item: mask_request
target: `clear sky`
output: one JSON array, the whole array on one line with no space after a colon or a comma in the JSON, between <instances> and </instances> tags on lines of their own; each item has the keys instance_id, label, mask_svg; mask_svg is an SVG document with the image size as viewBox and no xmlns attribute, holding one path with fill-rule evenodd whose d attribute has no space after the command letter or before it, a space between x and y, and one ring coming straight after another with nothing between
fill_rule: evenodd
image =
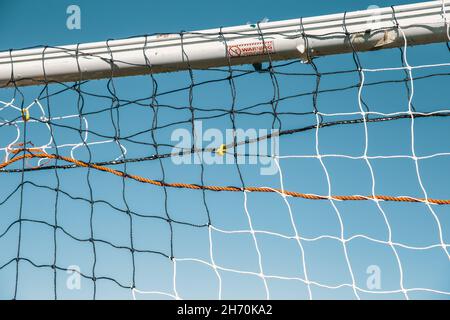
<instances>
[{"instance_id":1,"label":"clear sky","mask_svg":"<svg viewBox=\"0 0 450 320\"><path fill-rule=\"evenodd\" d=\"M135 297L141 299L174 298L259 298L330 299L428 298L445 299L450 298L450 206L429 206L419 203L317 201L282 197L278 194L239 193L173 189L151 186L93 170L79 168L59 171L48 170L25 173L23 185L21 173L0 173L0 299L25 298L61 298L133 298L131 287L135 284ZM422 198L450 199L450 143L448 138L450 117L434 117L369 123L366 137L363 124L341 125L284 136L280 140L279 172L274 175L260 175L261 164L243 164L239 167L245 186L264 186L320 195L361 195L381 194ZM369 5L388 6L408 3L412 1L136 1L46 1L0 1L1 51L41 45L60 45L121 38L138 35L239 25L267 18L271 21L366 9ZM92 81L83 85L83 117L79 118L80 96L71 89L40 99L30 109L31 118L49 117L54 119L54 142L47 125L34 121L27 126L27 140L37 146L50 145L48 152L55 153L55 143L60 154L87 161L91 151L91 161L109 161L121 157L123 150L110 138L119 133L120 137L133 136L129 141L121 140L128 159L156 154L150 132L138 133L153 128L155 116L147 98L140 103L123 103L153 95L150 75L129 78L114 79L113 83L121 104L119 116L110 110L112 97L107 80ZM317 124L312 93L317 86L312 66L297 62L275 69L282 101L278 104L279 120L274 122L270 101L276 90L268 73L248 72L236 79L236 109L252 108L236 115L236 128L261 130L301 128ZM405 78L405 70L366 72L362 96L370 111L384 114L409 111L432 112L448 110L450 65L413 70L414 92L411 106L405 83L401 81L372 85L367 84ZM192 81L186 71L155 76L158 86L158 129L154 131L160 154L170 152L175 142L170 138L175 129L191 130L188 88ZM149 161L113 166L118 170L165 181L227 186L243 186L236 164L178 165L168 158L161 161ZM323 75L319 89L323 91L354 85L349 89L319 93L315 106L326 122L361 118L358 94L358 72ZM215 109L230 110L233 100L227 79L193 87L192 104L204 130L214 128L223 133L232 126L228 113L222 114ZM36 98L43 96L41 87L22 88L23 99L11 89L0 89L0 122L16 119L19 111L7 105L15 95L14 106L31 105ZM449 64L449 52L444 43L407 49L409 65ZM360 54L362 68L402 67L401 51L394 49ZM318 70L323 73L357 68L350 54L316 59ZM3 160L8 145L18 137L23 140L24 124L20 122L13 126L0 125L0 151ZM67 6L77 4L81 10L81 30L70 30L66 28ZM224 71L194 71L194 82L226 78ZM66 285L73 275L65 271L76 267L84 276L78 289ZM73 146L82 143L79 128L89 130L89 148ZM51 85L48 92L57 93L63 86ZM373 275L379 276L379 286L374 286ZM252 67L244 66L237 69L251 71ZM55 260L57 276L51 267ZM366 149L369 160L362 158ZM26 165L37 165L35 159ZM19 253L18 269L15 259Z\"/></svg>"}]
</instances>

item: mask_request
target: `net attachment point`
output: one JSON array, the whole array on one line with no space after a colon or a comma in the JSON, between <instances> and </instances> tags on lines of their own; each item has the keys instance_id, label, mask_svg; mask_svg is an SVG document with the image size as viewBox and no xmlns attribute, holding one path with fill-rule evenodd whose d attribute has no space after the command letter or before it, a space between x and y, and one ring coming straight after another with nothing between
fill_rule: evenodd
<instances>
[{"instance_id":1,"label":"net attachment point","mask_svg":"<svg viewBox=\"0 0 450 320\"><path fill-rule=\"evenodd\" d=\"M300 60L304 63L309 63L311 62L311 58L307 51L307 48L306 41L304 38L296 47L297 50L300 54ZM310 49L311 52L314 52L312 51L314 50Z\"/></svg>"},{"instance_id":2,"label":"net attachment point","mask_svg":"<svg viewBox=\"0 0 450 320\"><path fill-rule=\"evenodd\" d=\"M216 149L215 153L221 156L224 156L226 154L227 146L224 144L220 145L222 146L218 146L220 147Z\"/></svg>"},{"instance_id":3,"label":"net attachment point","mask_svg":"<svg viewBox=\"0 0 450 320\"><path fill-rule=\"evenodd\" d=\"M30 114L28 109L22 109L21 114L21 116L24 122L26 122L30 120Z\"/></svg>"}]
</instances>

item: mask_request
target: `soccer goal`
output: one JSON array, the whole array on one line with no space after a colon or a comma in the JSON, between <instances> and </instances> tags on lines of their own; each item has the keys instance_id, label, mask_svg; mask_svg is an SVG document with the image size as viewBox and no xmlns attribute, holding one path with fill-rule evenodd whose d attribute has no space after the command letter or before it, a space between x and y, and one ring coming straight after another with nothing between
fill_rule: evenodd
<instances>
[{"instance_id":1,"label":"soccer goal","mask_svg":"<svg viewBox=\"0 0 450 320\"><path fill-rule=\"evenodd\" d=\"M274 22L266 22L175 34L162 33L119 40L63 46L50 46L0 52L0 299L108 299L428 299L450 299L450 245L450 89L450 1L444 0Z\"/></svg>"}]
</instances>

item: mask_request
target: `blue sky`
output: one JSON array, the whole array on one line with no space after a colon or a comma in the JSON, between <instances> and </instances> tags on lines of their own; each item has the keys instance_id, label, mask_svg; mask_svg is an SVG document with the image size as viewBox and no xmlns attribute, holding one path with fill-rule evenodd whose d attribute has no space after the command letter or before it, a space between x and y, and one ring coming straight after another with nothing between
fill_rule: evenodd
<instances>
[{"instance_id":1,"label":"blue sky","mask_svg":"<svg viewBox=\"0 0 450 320\"><path fill-rule=\"evenodd\" d=\"M58 177L53 170L25 173L25 185L20 189L21 175L0 173L0 299L12 299L17 286L17 298L55 298L84 298L133 298L130 286L135 283L138 298L207 298L380 299L425 298L448 299L450 290L450 261L446 253L450 242L450 207L410 203L336 202L283 198L277 194L206 192L178 189L164 189L127 180L124 188L121 178L92 170L72 169L58 172ZM378 159L352 159L363 155L366 143L363 124L330 127L316 130L281 137L280 141L281 175L260 176L261 165L242 164L240 168L245 186L266 186L307 193L327 195L330 181L331 194L347 195L376 193L397 196L423 197L425 189L429 197L450 199L448 168L450 164L449 118L416 118L412 137L410 119L368 124L367 155ZM1 49L79 43L161 32L175 32L244 24L268 18L272 21L363 9L370 5L387 6L407 3L411 1L248 1L244 2L182 1L126 1L3 1L0 5L0 27L3 31ZM84 95L84 112L104 111L86 116L91 131L87 142L97 142L115 134L114 126L120 127L122 137L151 127L154 114L149 106L131 104L120 109L120 120L108 113L111 102L106 79L85 84L84 92L102 94L107 98ZM420 112L448 110L449 66L415 69L413 105ZM362 87L362 95L370 110L382 113L404 112L408 111L408 96L404 82ZM359 111L358 88L318 94L317 107L325 122L361 117L348 114ZM236 79L236 109L271 100L275 89L268 74L253 73ZM232 102L228 81L194 87L193 100L197 118L215 114L211 109L218 107L229 110ZM311 112L313 104L312 94L306 94L279 102L281 129L292 129L316 124L317 117L286 114L290 112ZM60 117L78 114L77 93L69 91L41 100L44 115L36 104L30 110L31 117L49 116ZM172 125L156 131L157 143L175 144L169 139L176 128L190 129L190 111L159 107L158 120L160 125ZM118 98L131 100L152 95L152 84L149 76L114 79ZM449 63L449 52L444 43L407 49L409 65ZM203 182L210 185L241 186L236 165L203 165ZM198 165L176 165L168 158L163 163L165 179L170 182L202 183L202 167ZM360 54L362 66L367 69L401 66L400 50L395 49ZM277 76L282 97L314 91L315 76L282 76ZM253 114L239 114L236 119L237 128L272 129L273 115L257 113L270 111L270 104L252 108ZM81 143L78 131L80 120L76 117L60 121L54 132L57 145ZM356 69L351 54L316 59L319 72ZM147 161L114 168L154 179L163 179L159 161ZM159 93L190 85L188 72L156 75ZM148 144L125 142L128 159L155 154L149 133L135 139ZM319 89L325 90L358 83L358 73L323 76ZM108 161L121 156L120 148L114 143L92 145L92 161ZM189 104L189 90L158 96L158 104L185 107ZM27 139L37 145L45 145L50 137L47 127L32 123L27 129ZM98 279L82 279L80 290L68 290L66 269L77 266L85 276ZM68 30L66 9L71 3L81 7L81 30ZM404 71L366 72L366 83L405 78ZM223 132L231 127L229 115L202 121L203 129L214 128ZM0 131L0 149L13 140L17 131L11 126L1 126ZM381 272L381 287L373 289L367 287L370 265ZM216 71L194 71L195 81L223 78L225 73ZM41 87L22 88L25 106L38 98ZM296 62L277 71L313 73L311 66ZM18 111L7 108L0 111L2 119L15 119ZM0 89L0 101L10 101L14 94L12 89ZM89 160L87 149L82 147L73 152L77 159ZM412 156L413 150L417 157L435 156L418 160L419 176L414 159L391 156ZM20 243L18 283L15 277L19 237ZM51 267L55 253L58 270L55 276ZM91 213L89 183L95 202ZM130 254L131 242L134 248L148 252ZM95 240L95 255L91 242L91 224ZM60 152L70 156L70 148L61 148ZM323 158L321 163L317 157L317 144ZM63 193L53 191L58 181ZM61 86L50 86L50 92L56 92ZM54 233L55 216L60 228ZM213 228L208 231L208 213ZM164 153L172 149L162 147L159 152ZM431 74L442 75L420 79Z\"/></svg>"}]
</instances>

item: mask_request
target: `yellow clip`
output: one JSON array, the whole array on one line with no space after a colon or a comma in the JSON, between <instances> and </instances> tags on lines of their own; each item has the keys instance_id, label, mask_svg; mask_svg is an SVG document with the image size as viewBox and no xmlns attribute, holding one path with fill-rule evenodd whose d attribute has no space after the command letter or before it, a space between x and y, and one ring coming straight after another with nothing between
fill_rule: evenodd
<instances>
[{"instance_id":1,"label":"yellow clip","mask_svg":"<svg viewBox=\"0 0 450 320\"><path fill-rule=\"evenodd\" d=\"M22 118L26 123L30 118L30 114L28 109L23 109L21 113L22 113Z\"/></svg>"},{"instance_id":2,"label":"yellow clip","mask_svg":"<svg viewBox=\"0 0 450 320\"><path fill-rule=\"evenodd\" d=\"M223 156L226 152L227 147L225 146L227 145L223 144L217 149L216 148L216 153L220 155L221 156Z\"/></svg>"}]
</instances>

